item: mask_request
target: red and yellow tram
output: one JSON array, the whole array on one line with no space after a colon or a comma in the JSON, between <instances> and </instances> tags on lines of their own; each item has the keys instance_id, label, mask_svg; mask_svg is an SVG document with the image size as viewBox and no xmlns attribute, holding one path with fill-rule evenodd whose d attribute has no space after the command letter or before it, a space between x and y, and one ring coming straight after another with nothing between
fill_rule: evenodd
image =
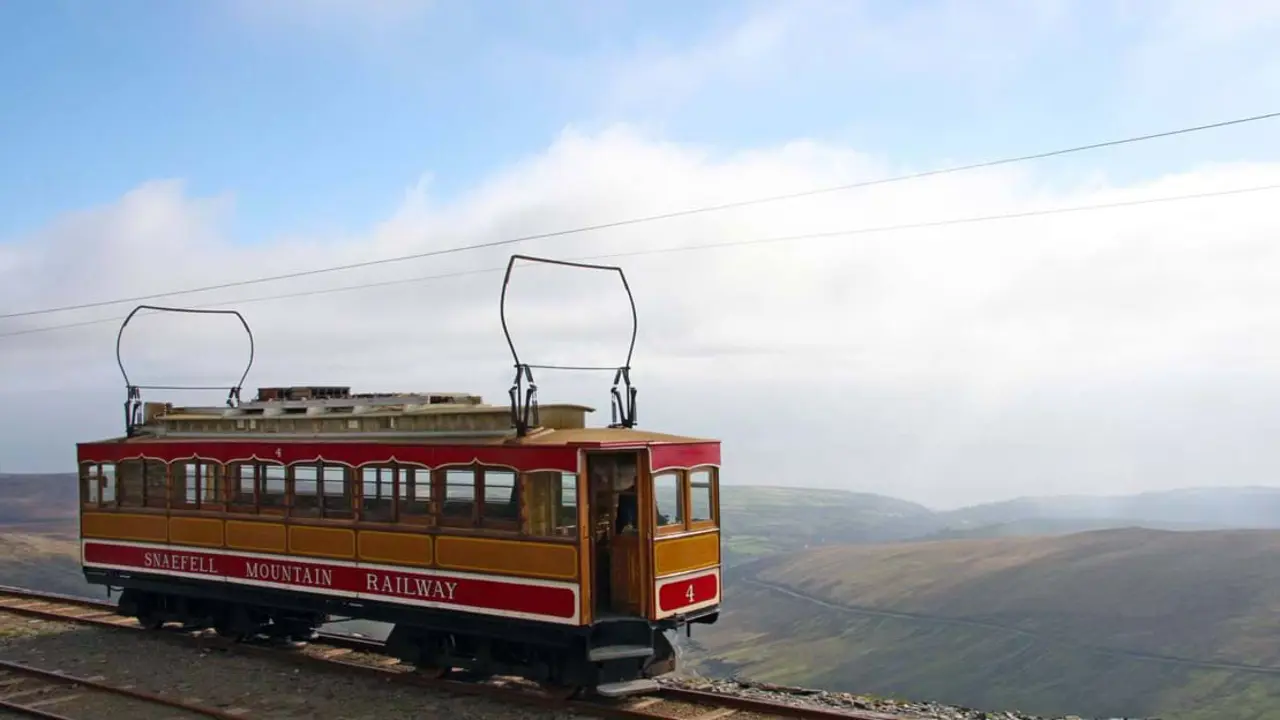
<instances>
[{"instance_id":1,"label":"red and yellow tram","mask_svg":"<svg viewBox=\"0 0 1280 720\"><path fill-rule=\"evenodd\" d=\"M518 361L510 406L485 405L474 395L451 393L352 394L347 387L261 388L252 402L240 402L234 387L226 407L183 407L140 400L142 387L128 384L125 436L80 444L82 565L88 581L121 589L120 610L153 628L171 620L237 637L264 636L305 640L332 617L390 622L389 652L424 669L462 668L484 674L513 674L616 696L651 690L654 677L675 669L675 630L717 620L721 594L718 501L719 441L636 430L629 367L618 368L613 395L616 422L608 427L586 427L587 406L564 404L538 405L530 367Z\"/></svg>"}]
</instances>

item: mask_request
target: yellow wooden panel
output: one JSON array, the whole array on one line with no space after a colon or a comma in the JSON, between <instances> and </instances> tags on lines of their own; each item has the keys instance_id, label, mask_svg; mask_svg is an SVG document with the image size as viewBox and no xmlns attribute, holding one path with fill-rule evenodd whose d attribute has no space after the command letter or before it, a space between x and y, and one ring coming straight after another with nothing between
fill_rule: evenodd
<instances>
[{"instance_id":1,"label":"yellow wooden panel","mask_svg":"<svg viewBox=\"0 0 1280 720\"><path fill-rule=\"evenodd\" d=\"M159 542L168 542L168 529L167 516L160 514L152 515L146 514L106 513L84 512L82 518L82 536L93 538Z\"/></svg>"},{"instance_id":2,"label":"yellow wooden panel","mask_svg":"<svg viewBox=\"0 0 1280 720\"><path fill-rule=\"evenodd\" d=\"M490 572L524 576L571 580L577 578L577 552L574 546L566 544L537 543L487 538L470 538L450 536L439 536L436 540L436 556L439 567L463 571Z\"/></svg>"},{"instance_id":3,"label":"yellow wooden panel","mask_svg":"<svg viewBox=\"0 0 1280 720\"><path fill-rule=\"evenodd\" d=\"M611 609L615 612L631 615L639 615L642 611L644 582L641 566L641 543L638 535L629 533L615 535L610 550L611 587Z\"/></svg>"},{"instance_id":4,"label":"yellow wooden panel","mask_svg":"<svg viewBox=\"0 0 1280 720\"><path fill-rule=\"evenodd\" d=\"M227 520L225 530L227 547L236 549L269 552L283 553L286 549L286 538L285 525L278 523L255 522L232 520Z\"/></svg>"},{"instance_id":5,"label":"yellow wooden panel","mask_svg":"<svg viewBox=\"0 0 1280 720\"><path fill-rule=\"evenodd\" d=\"M170 541L177 544L214 547L221 547L224 541L223 520L211 518L170 517L169 522Z\"/></svg>"},{"instance_id":6,"label":"yellow wooden panel","mask_svg":"<svg viewBox=\"0 0 1280 720\"><path fill-rule=\"evenodd\" d=\"M430 565L433 558L431 536L419 533L403 533L368 531L359 531L358 536L359 559L363 561L381 563L426 566Z\"/></svg>"},{"instance_id":7,"label":"yellow wooden panel","mask_svg":"<svg viewBox=\"0 0 1280 720\"><path fill-rule=\"evenodd\" d=\"M293 525L289 527L289 548L291 553L314 556L347 559L354 559L356 542L354 529L342 528Z\"/></svg>"},{"instance_id":8,"label":"yellow wooden panel","mask_svg":"<svg viewBox=\"0 0 1280 720\"><path fill-rule=\"evenodd\" d=\"M718 532L708 532L700 534L675 538L666 540L659 538L655 543L655 574L657 577L719 565L720 537Z\"/></svg>"}]
</instances>

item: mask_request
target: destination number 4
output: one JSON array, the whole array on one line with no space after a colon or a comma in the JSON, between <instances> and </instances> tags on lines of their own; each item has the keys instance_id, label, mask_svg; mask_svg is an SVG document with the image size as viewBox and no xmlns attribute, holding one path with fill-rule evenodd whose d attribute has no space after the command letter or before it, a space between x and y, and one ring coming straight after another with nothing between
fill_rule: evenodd
<instances>
[{"instance_id":1,"label":"destination number 4","mask_svg":"<svg viewBox=\"0 0 1280 720\"><path fill-rule=\"evenodd\" d=\"M693 603L695 599L695 595L693 585L694 584L690 583L685 594L686 599L689 603Z\"/></svg>"}]
</instances>

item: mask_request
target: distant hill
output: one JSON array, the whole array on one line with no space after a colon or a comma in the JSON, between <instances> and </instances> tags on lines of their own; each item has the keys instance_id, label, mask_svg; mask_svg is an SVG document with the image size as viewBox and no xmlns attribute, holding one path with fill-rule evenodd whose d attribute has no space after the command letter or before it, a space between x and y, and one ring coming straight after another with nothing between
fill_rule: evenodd
<instances>
[{"instance_id":1,"label":"distant hill","mask_svg":"<svg viewBox=\"0 0 1280 720\"><path fill-rule=\"evenodd\" d=\"M837 490L725 485L720 488L720 505L726 563L730 565L775 553L833 544L879 542L901 540L936 529L938 525L933 512L922 505L886 496Z\"/></svg>"},{"instance_id":2,"label":"distant hill","mask_svg":"<svg viewBox=\"0 0 1280 720\"><path fill-rule=\"evenodd\" d=\"M77 533L79 490L77 476L73 473L55 473L51 474L0 474L0 527L30 532Z\"/></svg>"},{"instance_id":3,"label":"distant hill","mask_svg":"<svg viewBox=\"0 0 1280 720\"><path fill-rule=\"evenodd\" d=\"M706 673L738 673L757 679L991 708L1016 708L1031 713L1200 720L1275 720L1280 712L1280 531L1174 532L1130 529L1081 533L1067 536L826 547L760 559L737 567L719 623L695 633L695 657Z\"/></svg>"},{"instance_id":4,"label":"distant hill","mask_svg":"<svg viewBox=\"0 0 1280 720\"><path fill-rule=\"evenodd\" d=\"M1180 523L1144 520L1129 518L1107 518L1095 519L1089 518L1033 517L973 527L957 528L950 527L910 539L919 542L960 539L976 539L1008 537L1054 536L1109 529L1138 528L1178 531L1197 531L1225 529L1218 525L1209 523Z\"/></svg>"},{"instance_id":5,"label":"distant hill","mask_svg":"<svg viewBox=\"0 0 1280 720\"><path fill-rule=\"evenodd\" d=\"M978 505L935 514L942 526L957 530L1034 519L1064 520L1075 519L1101 522L1225 529L1234 528L1280 528L1280 488L1256 487L1222 487L1181 489L1121 496L1062 496L1028 497Z\"/></svg>"},{"instance_id":6,"label":"distant hill","mask_svg":"<svg viewBox=\"0 0 1280 720\"><path fill-rule=\"evenodd\" d=\"M937 512L922 505L883 495L828 489L727 485L720 488L726 562L731 565L776 553L827 545L1057 535L1104 529L1137 527L1160 530L1280 529L1280 488L1235 487L1186 489L1113 497L1091 496L1028 497Z\"/></svg>"}]
</instances>

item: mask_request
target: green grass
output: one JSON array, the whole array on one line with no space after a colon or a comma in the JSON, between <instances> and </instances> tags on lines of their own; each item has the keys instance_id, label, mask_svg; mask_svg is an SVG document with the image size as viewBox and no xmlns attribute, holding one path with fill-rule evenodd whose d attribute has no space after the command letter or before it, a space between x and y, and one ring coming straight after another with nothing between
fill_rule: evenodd
<instances>
[{"instance_id":1,"label":"green grass","mask_svg":"<svg viewBox=\"0 0 1280 720\"><path fill-rule=\"evenodd\" d=\"M1196 663L1227 663L1280 668L1280 542L1280 531L1177 532L1117 530L1047 538L1021 538L819 548L747 562L726 575L725 610L717 624L694 632L701 648L695 659L709 666L766 681L952 703L989 709L1089 716L1159 716L1168 720L1280 720L1280 673L1216 668ZM840 610L777 592L772 585L854 610ZM754 576L769 584L763 587L747 582Z\"/></svg>"}]
</instances>

